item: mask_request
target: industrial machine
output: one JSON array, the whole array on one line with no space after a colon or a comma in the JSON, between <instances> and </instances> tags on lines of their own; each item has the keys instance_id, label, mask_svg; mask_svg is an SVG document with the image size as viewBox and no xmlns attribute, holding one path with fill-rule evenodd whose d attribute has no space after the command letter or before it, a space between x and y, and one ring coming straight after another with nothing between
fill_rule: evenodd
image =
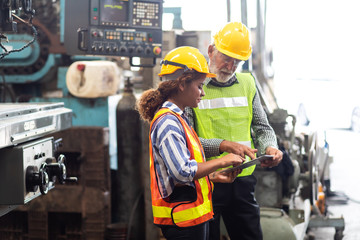
<instances>
[{"instance_id":1,"label":"industrial machine","mask_svg":"<svg viewBox=\"0 0 360 240\"><path fill-rule=\"evenodd\" d=\"M65 163L65 156L61 155L57 160L55 156L57 145L61 143L52 137L43 137L46 135L69 128L71 124L72 111L64 107L62 103L22 104L0 104L0 127L1 137L0 152L1 156L0 167L0 177L2 184L0 186L0 210L1 216L18 205L26 204L38 196L47 194L55 185L56 180L61 184L70 179L76 181L74 178L68 178Z\"/></svg>"},{"instance_id":2,"label":"industrial machine","mask_svg":"<svg viewBox=\"0 0 360 240\"><path fill-rule=\"evenodd\" d=\"M90 1L84 0L79 1L67 1L65 4L65 46L68 54L89 54L94 55L125 56L129 57L131 64L133 57L157 58L161 56L162 34L162 14L162 3L158 0L147 1L127 0L108 0L102 1L94 0ZM78 11L81 9L89 9L89 11Z\"/></svg>"},{"instance_id":3,"label":"industrial machine","mask_svg":"<svg viewBox=\"0 0 360 240\"><path fill-rule=\"evenodd\" d=\"M64 103L46 103L36 104L22 103L12 104L0 103L0 133L1 131L0 150L1 157L0 166L0 179L2 183L0 187L0 217L16 207L27 203L39 196L47 194L49 190L54 189L56 180L61 184L70 179L67 176L64 154L56 160L56 148L60 141L46 135L69 128L72 124L72 111L64 107ZM34 30L34 35L36 35L36 30L32 25L31 20L34 14L31 0L21 1L0 1L0 33L1 41L9 42L7 32L13 33L17 31L17 23L14 19L20 20ZM16 52L20 52L28 47L33 43L35 38L34 38L20 48L16 43L12 48L8 48L0 41L3 52L0 54L2 59ZM18 10L22 9L25 14L31 19L27 22L13 13ZM8 89L3 75L2 96L2 101L6 99L5 91ZM76 180L74 177L70 180Z\"/></svg>"},{"instance_id":4,"label":"industrial machine","mask_svg":"<svg viewBox=\"0 0 360 240\"><path fill-rule=\"evenodd\" d=\"M66 0L51 1L11 0L0 0L0 29L1 37L0 61L1 87L0 126L13 129L24 129L15 133L8 129L4 132L8 145L1 145L0 178L4 184L1 185L0 210L0 238L14 238L20 234L31 239L54 239L79 235L84 239L105 239L107 225L111 223L111 202L116 194L111 194L111 182L116 182L110 170L117 171L116 106L120 98L123 70L130 70L130 66L143 67L153 67L157 59L161 57L162 47L162 0L82 0L78 1ZM101 94L84 94L79 96L71 91L86 86L97 86L91 90ZM103 93L101 82L108 84L113 82L112 93ZM68 175L79 178L77 184L68 184L53 188L56 182L62 183L74 181ZM66 112L55 117L45 115L61 109ZM14 123L12 127L7 124L10 117ZM145 58L150 60L145 64L141 63ZM39 114L45 119L38 121ZM47 192L46 197L39 197ZM67 86L71 83L73 88ZM61 145L58 139L62 139Z\"/></svg>"}]
</instances>

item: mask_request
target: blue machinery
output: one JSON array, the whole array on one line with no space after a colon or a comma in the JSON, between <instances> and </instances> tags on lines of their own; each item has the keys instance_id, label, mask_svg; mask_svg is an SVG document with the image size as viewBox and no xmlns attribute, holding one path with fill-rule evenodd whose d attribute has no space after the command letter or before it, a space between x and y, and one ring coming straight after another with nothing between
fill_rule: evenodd
<instances>
[{"instance_id":1,"label":"blue machinery","mask_svg":"<svg viewBox=\"0 0 360 240\"><path fill-rule=\"evenodd\" d=\"M66 73L69 65L76 60L89 60L104 59L104 56L129 56L130 64L134 66L133 57L153 58L154 63L156 58L161 56L162 40L162 1L158 0L143 1L131 0L80 0L76 1L66 0L60 0L60 13L56 16L52 16L41 23L34 18L34 23L38 29L39 33L36 41L23 51L12 53L0 61L0 67L3 83L13 88L13 96L7 96L5 101L10 101L10 97L14 98L18 101L43 102L64 102L65 106L73 110L73 126L88 126L115 127L115 109L119 96L95 98L91 99L74 97L69 92L66 85ZM4 45L8 49L14 49L23 46L33 38L32 34L27 26L19 27L17 33L7 34L9 42ZM46 27L46 22L51 22L57 19L60 23L59 33L53 33ZM116 162L116 145L111 147L112 165ZM33 8L42 7L40 3L33 2ZM91 57L83 57L79 55L94 55Z\"/></svg>"},{"instance_id":2,"label":"blue machinery","mask_svg":"<svg viewBox=\"0 0 360 240\"><path fill-rule=\"evenodd\" d=\"M116 108L120 95L92 98L82 98L76 97L70 93L66 84L66 75L71 64L76 61L104 60L106 56L117 57L123 56L128 57L132 66L145 67L153 67L156 58L161 57L162 45L162 0L76 0L61 0L59 1L33 1L33 7L37 12L36 18L32 19L37 31L37 37L34 43L18 52L13 52L0 60L0 70L2 83L1 102L30 102L35 106L40 106L44 101L49 104L63 102L66 108L72 110L72 119L67 119L75 128L70 129L71 133L65 132L55 136L65 139L62 150L71 156L73 160L69 170L78 171L75 175L82 176L78 186L71 186L63 191L74 188L79 195L71 194L76 198L75 202L82 206L71 210L72 214L84 217L77 222L79 226L79 234L86 236L98 236L91 239L103 239L105 228L104 224L109 223L110 202L109 193L110 179L109 162L112 169L117 169ZM33 39L34 31L25 24L18 24L16 34L14 25L11 21L8 25L14 31L6 32L9 42L2 42L7 51L21 48ZM43 224L43 230L31 229L32 223L29 219L22 231L28 231L29 235L39 233L42 239L56 239L50 235L46 236L47 224ZM47 206L44 212L47 217L43 220L49 223L51 207L47 204L53 205L57 199L52 200L52 193L42 200L41 206ZM153 59L153 63L145 65L135 65L132 59L136 57ZM59 203L59 207L55 211L69 212L74 204ZM10 202L8 207L0 205L0 216L13 209L16 202ZM5 16L0 14L0 34L4 30ZM16 3L29 0L13 0L6 3L15 3L8 8L15 9L19 7ZM8 188L1 192L1 196L12 195ZM100 228L94 229L86 227L97 222ZM0 167L9 162L1 158ZM4 230L0 219L0 236ZM4 1L0 0L0 11L3 6ZM88 186L92 189L81 193ZM34 214L35 217L41 218L42 214ZM38 199L34 199L32 203L36 204ZM73 145L77 145L75 154ZM77 160L84 157L85 161ZM60 187L57 192L63 192ZM8 12L6 7L3 12ZM77 168L79 163L82 167Z\"/></svg>"}]
</instances>

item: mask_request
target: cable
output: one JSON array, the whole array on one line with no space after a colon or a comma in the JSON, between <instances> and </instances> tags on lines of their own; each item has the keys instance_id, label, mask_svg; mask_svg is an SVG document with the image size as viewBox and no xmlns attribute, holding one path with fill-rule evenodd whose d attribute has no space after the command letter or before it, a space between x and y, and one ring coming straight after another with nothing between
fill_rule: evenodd
<instances>
[{"instance_id":1,"label":"cable","mask_svg":"<svg viewBox=\"0 0 360 240\"><path fill-rule=\"evenodd\" d=\"M19 52L31 45L33 43L34 43L37 38L38 33L36 29L32 23L33 15L32 13L31 16L29 20L29 22L27 22L14 14L11 15L19 21L27 25L32 28L33 32L33 39L22 47L18 49L14 49L9 51L5 48L1 42L1 38L6 38L7 43L8 41L7 37L3 34L0 34L0 46L5 52L0 54L0 60L11 53L15 52Z\"/></svg>"}]
</instances>

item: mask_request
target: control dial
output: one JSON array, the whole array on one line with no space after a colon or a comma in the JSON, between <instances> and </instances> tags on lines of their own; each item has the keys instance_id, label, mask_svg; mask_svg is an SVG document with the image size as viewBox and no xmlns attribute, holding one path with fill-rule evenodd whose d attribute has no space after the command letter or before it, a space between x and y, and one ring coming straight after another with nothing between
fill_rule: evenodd
<instances>
[{"instance_id":1,"label":"control dial","mask_svg":"<svg viewBox=\"0 0 360 240\"><path fill-rule=\"evenodd\" d=\"M147 55L151 54L152 51L150 47L146 47L145 52Z\"/></svg>"},{"instance_id":2,"label":"control dial","mask_svg":"<svg viewBox=\"0 0 360 240\"><path fill-rule=\"evenodd\" d=\"M141 53L145 50L140 46L139 46L137 47L136 48L136 53L140 54Z\"/></svg>"},{"instance_id":3,"label":"control dial","mask_svg":"<svg viewBox=\"0 0 360 240\"><path fill-rule=\"evenodd\" d=\"M49 187L49 177L47 172L46 171L46 165L48 165L44 162L40 167L40 169L39 169L35 166L28 166L26 170L26 190L29 192L36 192L40 187L40 192L44 195L48 193Z\"/></svg>"},{"instance_id":4,"label":"control dial","mask_svg":"<svg viewBox=\"0 0 360 240\"><path fill-rule=\"evenodd\" d=\"M122 53L126 53L127 52L127 48L125 46L121 46L120 49L121 54Z\"/></svg>"}]
</instances>

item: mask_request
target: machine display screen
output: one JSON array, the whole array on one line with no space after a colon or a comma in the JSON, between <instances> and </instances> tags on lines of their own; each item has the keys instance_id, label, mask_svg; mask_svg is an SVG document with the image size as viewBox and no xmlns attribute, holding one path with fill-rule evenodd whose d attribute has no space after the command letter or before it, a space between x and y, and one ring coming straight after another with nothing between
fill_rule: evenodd
<instances>
[{"instance_id":1,"label":"machine display screen","mask_svg":"<svg viewBox=\"0 0 360 240\"><path fill-rule=\"evenodd\" d=\"M128 22L129 20L129 1L127 0L101 0L100 9L100 18L101 22Z\"/></svg>"}]
</instances>

